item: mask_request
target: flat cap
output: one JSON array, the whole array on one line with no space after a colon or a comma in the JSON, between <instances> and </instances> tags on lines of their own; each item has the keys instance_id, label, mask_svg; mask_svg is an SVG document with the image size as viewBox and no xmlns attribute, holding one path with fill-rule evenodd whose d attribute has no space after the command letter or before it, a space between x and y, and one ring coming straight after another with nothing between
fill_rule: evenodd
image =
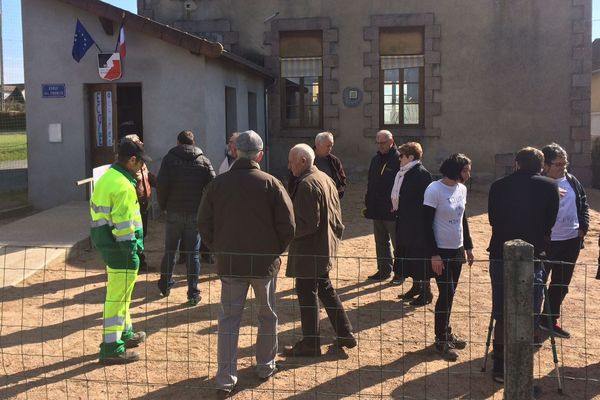
<instances>
[{"instance_id":1,"label":"flat cap","mask_svg":"<svg viewBox=\"0 0 600 400\"><path fill-rule=\"evenodd\" d=\"M245 153L249 153L263 150L263 142L260 136L256 132L252 130L241 132L236 142L236 148L241 151Z\"/></svg>"}]
</instances>

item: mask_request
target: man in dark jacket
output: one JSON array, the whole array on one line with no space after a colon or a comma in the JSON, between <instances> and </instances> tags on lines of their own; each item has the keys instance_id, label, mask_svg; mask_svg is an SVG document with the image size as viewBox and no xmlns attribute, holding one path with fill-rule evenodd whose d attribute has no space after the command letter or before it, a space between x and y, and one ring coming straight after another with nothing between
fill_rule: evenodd
<instances>
[{"instance_id":1,"label":"man in dark jacket","mask_svg":"<svg viewBox=\"0 0 600 400\"><path fill-rule=\"evenodd\" d=\"M394 143L393 137L390 131L382 130L377 133L376 140L378 151L371 161L368 174L367 192L365 196L365 217L373 220L374 237L376 249L377 265L378 269L376 273L368 277L368 279L381 281L390 277L393 266L393 260L389 241L395 246L396 236L396 224L395 217L392 211L392 205L390 195L400 165L399 160L399 153Z\"/></svg>"},{"instance_id":2,"label":"man in dark jacket","mask_svg":"<svg viewBox=\"0 0 600 400\"><path fill-rule=\"evenodd\" d=\"M340 199L343 197L347 181L346 175L340 159L331 153L334 143L334 138L331 132L325 131L316 135L314 150L315 156L314 165L332 179L334 182ZM294 192L297 179L290 170L289 172L288 181L288 190L290 193Z\"/></svg>"},{"instance_id":3,"label":"man in dark jacket","mask_svg":"<svg viewBox=\"0 0 600 400\"><path fill-rule=\"evenodd\" d=\"M219 395L228 395L233 391L237 381L237 348L240 323L248 289L251 285L254 291L259 324L256 346L256 360L258 376L262 380L266 380L278 370L274 361L277 351L277 325L278 319L275 309L276 278L280 267L280 256L293 238L295 226L291 200L280 182L272 176L260 170L259 163L263 156L263 144L259 135L253 131L241 132L237 140L237 159L228 172L217 176L207 189L199 209L197 223L203 239L216 254L217 265L221 283L221 305L218 318L218 368L216 378Z\"/></svg>"},{"instance_id":4,"label":"man in dark jacket","mask_svg":"<svg viewBox=\"0 0 600 400\"><path fill-rule=\"evenodd\" d=\"M544 161L543 175L555 180L559 188L560 198L560 204L556 222L552 229L551 238L546 250L548 262L544 263L544 283L551 274L551 280L542 313L549 310L553 325L548 324L547 318L541 318L540 328L545 331L553 331L556 336L563 338L570 338L569 332L563 329L557 322L560 315L560 307L566 295L583 242L589 226L589 206L584 188L574 175L567 172L568 160L566 151L555 142L543 147Z\"/></svg>"},{"instance_id":5,"label":"man in dark jacket","mask_svg":"<svg viewBox=\"0 0 600 400\"><path fill-rule=\"evenodd\" d=\"M526 147L516 154L516 171L510 175L495 181L491 186L488 199L488 215L492 233L489 249L490 253L490 274L492 286L492 313L496 322L494 332L494 364L493 379L498 382L503 382L504 365L503 310L504 301L503 272L503 246L506 241L520 239L534 245L534 257L538 259L545 256L546 246L556 219L559 207L559 196L556 184L552 179L540 176L544 161L543 153L536 148ZM541 263L535 263L534 278L535 287L534 294L534 312L538 312L541 304L540 282L543 285L543 276Z\"/></svg>"},{"instance_id":6,"label":"man in dark jacket","mask_svg":"<svg viewBox=\"0 0 600 400\"><path fill-rule=\"evenodd\" d=\"M298 144L291 149L289 155L289 168L298 179L294 191L291 195L293 203L296 223L296 233L289 249L286 277L296 278L296 291L300 309L303 339L292 346L285 346L283 354L287 356L321 356L319 329L319 298L323 304L336 333L338 347L354 348L357 343L352 334L352 327L341 302L331 282L329 275L344 228L342 221L340 204L334 182L314 166L314 152L307 144Z\"/></svg>"},{"instance_id":7,"label":"man in dark jacket","mask_svg":"<svg viewBox=\"0 0 600 400\"><path fill-rule=\"evenodd\" d=\"M198 286L198 276L200 272L200 262L199 258L200 240L196 224L196 216L204 189L216 177L213 168L208 158L204 156L200 148L194 146L194 136L192 132L187 130L179 133L177 140L177 146L173 147L163 159L157 178L158 183L157 188L159 207L167 212L165 239L165 252L161 265L161 276L158 282L158 286L163 296L169 296L171 287L175 284L172 278L175 262L175 255L181 244L187 253L186 257L188 290L187 295L189 304L195 306L200 300L200 292Z\"/></svg>"}]
</instances>

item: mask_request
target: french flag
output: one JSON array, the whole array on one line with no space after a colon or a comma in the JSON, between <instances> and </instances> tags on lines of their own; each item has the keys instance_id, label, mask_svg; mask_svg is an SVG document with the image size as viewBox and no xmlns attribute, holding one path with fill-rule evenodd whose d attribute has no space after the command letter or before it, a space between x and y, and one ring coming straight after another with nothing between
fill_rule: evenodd
<instances>
[{"instance_id":1,"label":"french flag","mask_svg":"<svg viewBox=\"0 0 600 400\"><path fill-rule=\"evenodd\" d=\"M126 54L125 33L123 22L120 27L119 36L118 38L116 51L120 53L121 61L125 58Z\"/></svg>"}]
</instances>

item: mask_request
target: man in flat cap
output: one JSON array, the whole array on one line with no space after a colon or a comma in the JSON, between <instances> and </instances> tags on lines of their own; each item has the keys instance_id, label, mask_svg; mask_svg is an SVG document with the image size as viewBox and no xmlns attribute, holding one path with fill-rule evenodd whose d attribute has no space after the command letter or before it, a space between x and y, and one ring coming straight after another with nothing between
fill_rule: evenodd
<instances>
[{"instance_id":1,"label":"man in flat cap","mask_svg":"<svg viewBox=\"0 0 600 400\"><path fill-rule=\"evenodd\" d=\"M263 156L263 142L255 131L244 131L237 138L237 159L228 172L217 176L207 188L199 209L197 221L199 230L203 239L216 255L218 272L221 282L221 305L218 317L218 368L216 378L218 395L225 398L233 391L237 382L237 351L240 323L249 285L254 291L259 324L256 342L256 361L258 378L266 381L278 370L274 360L278 349L277 330L278 318L275 309L276 278L281 264L280 257L294 236L295 224L291 200L280 182L272 176L260 170L259 163Z\"/></svg>"}]
</instances>

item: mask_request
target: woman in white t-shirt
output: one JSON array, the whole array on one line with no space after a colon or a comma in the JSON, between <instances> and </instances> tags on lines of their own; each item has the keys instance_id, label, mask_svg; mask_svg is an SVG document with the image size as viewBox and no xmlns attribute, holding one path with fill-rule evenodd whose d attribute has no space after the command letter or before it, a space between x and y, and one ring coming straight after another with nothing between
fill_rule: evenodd
<instances>
[{"instance_id":1,"label":"woman in white t-shirt","mask_svg":"<svg viewBox=\"0 0 600 400\"><path fill-rule=\"evenodd\" d=\"M462 349L466 348L466 342L453 333L449 323L454 296L465 259L465 248L469 265L473 263L472 243L465 214L467 190L462 182L470 176L471 162L469 158L462 154L453 154L442 163L440 171L444 178L430 183L424 194L426 242L428 254L431 258L432 269L437 283L439 294L435 307L435 349L445 360L454 361L459 357L455 349Z\"/></svg>"}]
</instances>

